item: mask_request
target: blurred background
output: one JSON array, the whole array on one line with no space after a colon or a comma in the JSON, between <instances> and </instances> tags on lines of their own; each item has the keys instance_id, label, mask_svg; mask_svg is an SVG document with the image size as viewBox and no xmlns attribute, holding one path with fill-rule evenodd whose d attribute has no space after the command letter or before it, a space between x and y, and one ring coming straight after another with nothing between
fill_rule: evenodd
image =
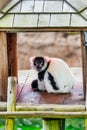
<instances>
[{"instance_id":1,"label":"blurred background","mask_svg":"<svg viewBox=\"0 0 87 130\"><path fill-rule=\"evenodd\" d=\"M36 32L32 33L18 33L18 42L17 40L18 46L18 69L20 70L24 69L28 69L30 68L29 63L29 58L30 56L41 55L46 55L52 57L57 57L61 58L67 62L69 66L76 67L80 67L82 66L81 55L81 41L79 32L51 32L47 33L39 32L34 33Z\"/></svg>"}]
</instances>

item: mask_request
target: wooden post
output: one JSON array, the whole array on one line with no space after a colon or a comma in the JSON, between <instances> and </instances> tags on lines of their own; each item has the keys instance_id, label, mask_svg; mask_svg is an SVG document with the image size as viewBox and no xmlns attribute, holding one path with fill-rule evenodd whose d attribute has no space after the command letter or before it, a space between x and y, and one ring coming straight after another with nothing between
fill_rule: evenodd
<instances>
[{"instance_id":1,"label":"wooden post","mask_svg":"<svg viewBox=\"0 0 87 130\"><path fill-rule=\"evenodd\" d=\"M83 77L83 87L84 95L84 99L86 99L86 83L87 69L87 56L86 55L87 51L86 53L87 49L86 51L85 41L85 37L84 32L81 32L81 41L82 55L82 63Z\"/></svg>"},{"instance_id":2,"label":"wooden post","mask_svg":"<svg viewBox=\"0 0 87 130\"><path fill-rule=\"evenodd\" d=\"M62 120L58 119L43 119L43 130L64 130L64 128L62 126Z\"/></svg>"},{"instance_id":3,"label":"wooden post","mask_svg":"<svg viewBox=\"0 0 87 130\"><path fill-rule=\"evenodd\" d=\"M4 32L0 32L0 101L6 101L7 97L7 85L8 71L8 67L7 52L7 44L6 33Z\"/></svg>"},{"instance_id":4,"label":"wooden post","mask_svg":"<svg viewBox=\"0 0 87 130\"><path fill-rule=\"evenodd\" d=\"M17 110L16 109L16 96L17 82L17 78L15 77L9 77L8 80L8 88L7 101L7 111L9 112ZM7 119L6 121L6 125L5 128L6 126L5 130L13 130L14 128L14 119Z\"/></svg>"},{"instance_id":5,"label":"wooden post","mask_svg":"<svg viewBox=\"0 0 87 130\"><path fill-rule=\"evenodd\" d=\"M8 76L14 76L18 77L17 66L17 34L15 33L7 33L7 43L8 57Z\"/></svg>"}]
</instances>

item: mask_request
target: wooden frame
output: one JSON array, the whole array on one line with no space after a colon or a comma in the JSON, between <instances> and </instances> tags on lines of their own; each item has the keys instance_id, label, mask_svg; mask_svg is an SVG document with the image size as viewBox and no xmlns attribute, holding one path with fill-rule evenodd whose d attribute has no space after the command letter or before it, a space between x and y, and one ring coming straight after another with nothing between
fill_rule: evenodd
<instances>
[{"instance_id":1,"label":"wooden frame","mask_svg":"<svg viewBox=\"0 0 87 130\"><path fill-rule=\"evenodd\" d=\"M48 105L44 104L40 105L21 104L17 105L15 103L15 98L11 105L12 107L15 104L16 109L12 108L12 111L4 112L0 112L0 117L1 119L3 114L3 118L7 118L6 128L6 130L8 130L10 128L14 129L13 128L14 120L12 120L16 117L20 118L25 117L25 118L32 117L37 118L38 116L42 118L43 118L44 125L43 125L45 130L48 130L49 127L49 130L53 130L54 127L51 128L50 126L54 126L56 123L55 128L59 130L63 127L64 127L64 124L62 124L62 119L68 118L81 117L86 117L87 115L86 108L86 104L84 105L53 105L55 104ZM7 33L7 37L8 55L8 75L12 77L15 76L16 76L17 79L17 34L15 33ZM83 61L82 59L83 67L83 79L84 93L84 97L86 97L86 56L85 39L84 32L81 31L81 35L82 45L81 44L82 49L82 53ZM6 104L2 103L3 104L0 110L9 110L9 105L6 108ZM11 103L10 100L11 93L9 93L8 96L8 103ZM12 95L16 94L15 93L14 90L16 89L11 89L12 91ZM17 86L17 81L15 84L15 88ZM11 83L11 88L14 88L14 87ZM7 124L11 124L9 123L13 124L11 126ZM13 82L12 80L11 82ZM9 92L9 89L8 90ZM54 120L55 119L57 120Z\"/></svg>"}]
</instances>

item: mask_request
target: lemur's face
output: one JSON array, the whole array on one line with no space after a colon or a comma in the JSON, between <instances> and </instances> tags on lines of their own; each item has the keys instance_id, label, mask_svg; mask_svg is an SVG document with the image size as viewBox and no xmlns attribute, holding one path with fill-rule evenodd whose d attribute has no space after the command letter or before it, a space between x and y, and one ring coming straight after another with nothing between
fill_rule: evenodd
<instances>
[{"instance_id":1,"label":"lemur's face","mask_svg":"<svg viewBox=\"0 0 87 130\"><path fill-rule=\"evenodd\" d=\"M36 57L34 60L34 66L37 71L41 71L43 69L45 62L43 57Z\"/></svg>"}]
</instances>

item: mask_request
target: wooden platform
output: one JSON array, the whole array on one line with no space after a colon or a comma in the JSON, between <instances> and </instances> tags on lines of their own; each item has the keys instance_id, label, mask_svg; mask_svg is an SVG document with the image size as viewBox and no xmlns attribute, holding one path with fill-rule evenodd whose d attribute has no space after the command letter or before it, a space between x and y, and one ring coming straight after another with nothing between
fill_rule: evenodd
<instances>
[{"instance_id":1,"label":"wooden platform","mask_svg":"<svg viewBox=\"0 0 87 130\"><path fill-rule=\"evenodd\" d=\"M83 89L82 74L82 69L80 68L71 68L71 71L74 73L75 77L76 80L75 85L71 91L71 93L67 94L49 94L46 92L33 91L30 84L31 84L32 80L36 78L37 76L35 71L31 70L27 70L19 71L18 85L17 94L17 102L19 103L23 103L38 104L84 104L83 95Z\"/></svg>"}]
</instances>

